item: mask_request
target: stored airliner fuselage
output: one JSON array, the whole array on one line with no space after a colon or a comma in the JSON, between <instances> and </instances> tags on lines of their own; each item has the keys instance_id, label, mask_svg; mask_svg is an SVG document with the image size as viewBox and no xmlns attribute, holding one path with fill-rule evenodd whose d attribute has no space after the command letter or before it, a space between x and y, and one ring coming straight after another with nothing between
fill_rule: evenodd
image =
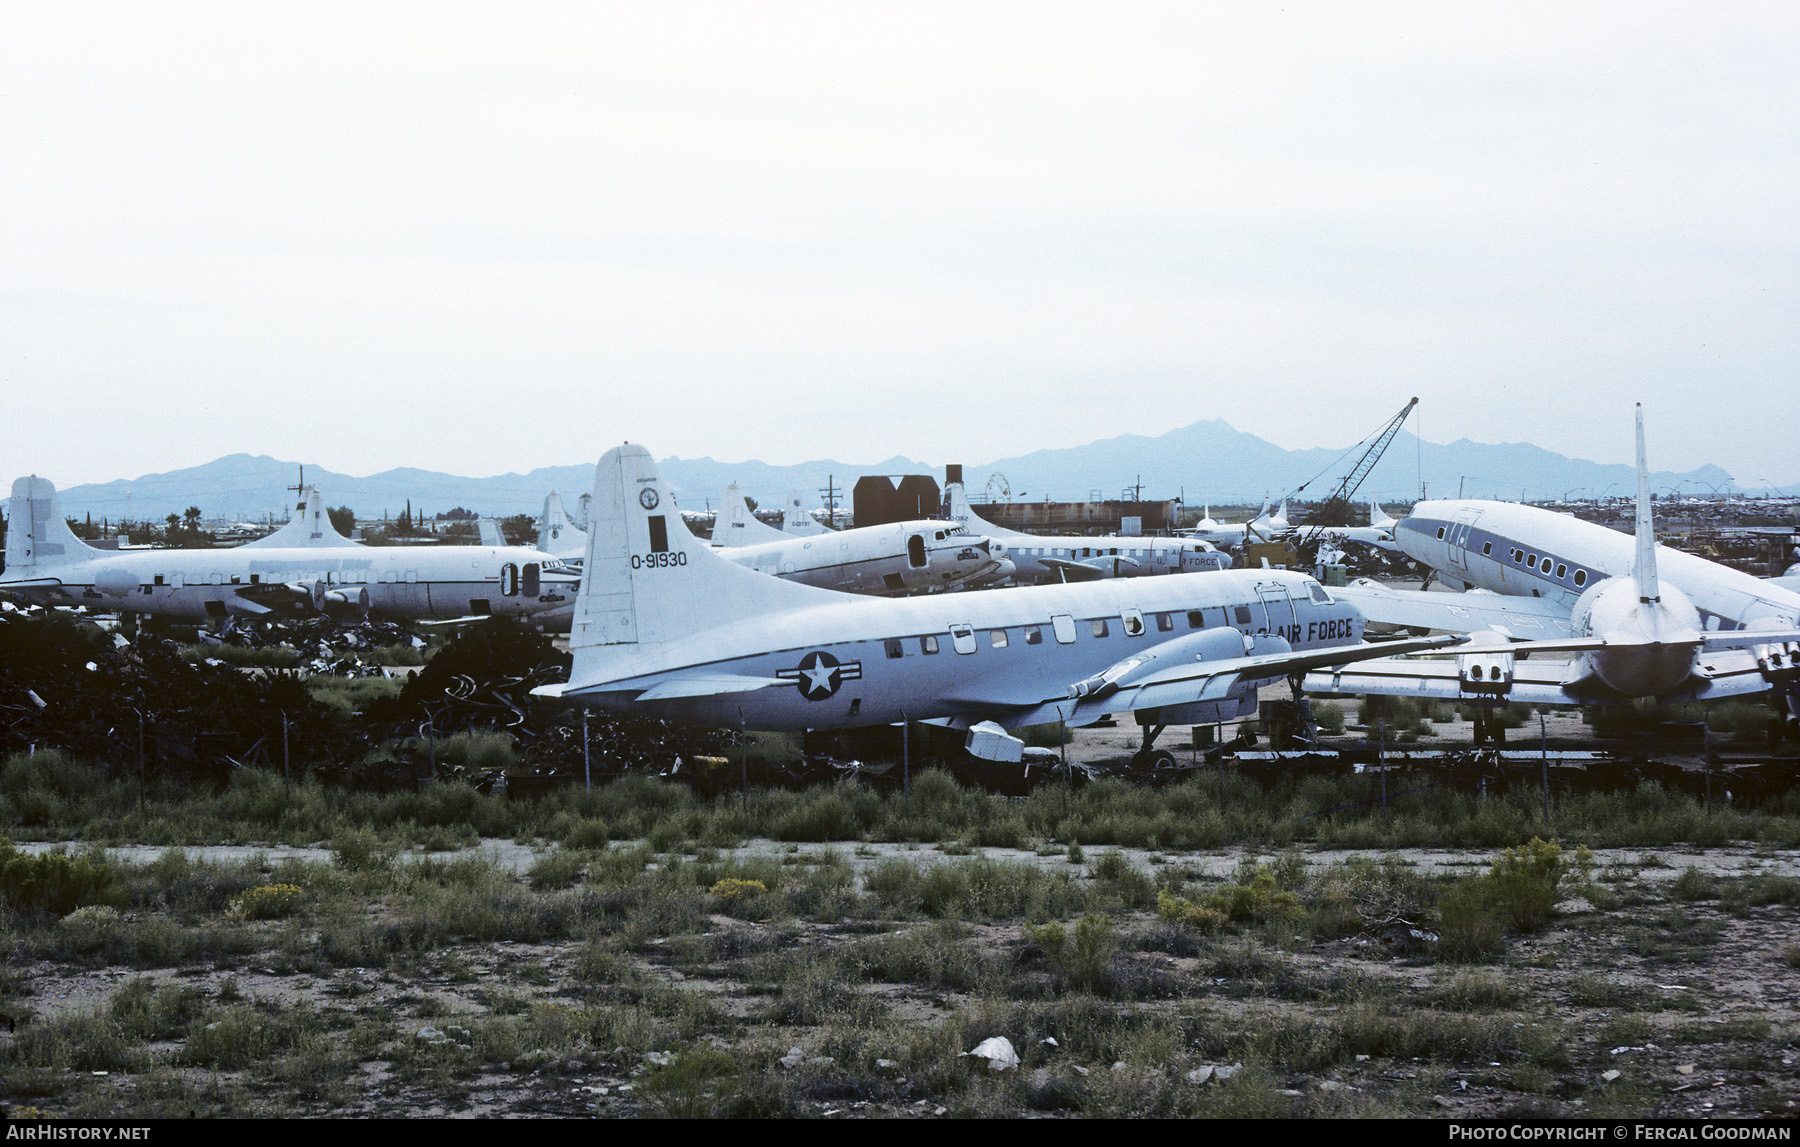
<instances>
[{"instance_id":1,"label":"stored airliner fuselage","mask_svg":"<svg viewBox=\"0 0 1800 1147\"><path fill-rule=\"evenodd\" d=\"M946 490L949 517L969 531L995 539L1015 567L1014 580L1021 583L1046 584L1181 573L1208 572L1228 568L1232 559L1208 543L1191 538L1046 536L1034 535L993 525L980 518L973 510L960 483L951 483Z\"/></svg>"},{"instance_id":2,"label":"stored airliner fuselage","mask_svg":"<svg viewBox=\"0 0 1800 1147\"><path fill-rule=\"evenodd\" d=\"M1637 549L1633 536L1556 512L1512 503L1462 500L1421 502L1394 527L1395 543L1410 557L1437 570L1440 579L1456 587L1478 587L1500 594L1549 598L1572 607L1591 585L1608 578L1631 576ZM1660 581L1677 586L1693 604L1705 631L1734 630L1762 621L1788 628L1800 623L1800 593L1687 553L1658 546L1654 555Z\"/></svg>"},{"instance_id":3,"label":"stored airliner fuselage","mask_svg":"<svg viewBox=\"0 0 1800 1147\"><path fill-rule=\"evenodd\" d=\"M576 575L554 559L529 547L368 547L339 539L339 544L111 552L86 545L67 528L51 482L32 476L15 481L9 519L6 569L0 577L0 589L46 604L77 605L191 621L243 617L320 614L440 619L477 615L527 616L569 606L579 585Z\"/></svg>"}]
</instances>

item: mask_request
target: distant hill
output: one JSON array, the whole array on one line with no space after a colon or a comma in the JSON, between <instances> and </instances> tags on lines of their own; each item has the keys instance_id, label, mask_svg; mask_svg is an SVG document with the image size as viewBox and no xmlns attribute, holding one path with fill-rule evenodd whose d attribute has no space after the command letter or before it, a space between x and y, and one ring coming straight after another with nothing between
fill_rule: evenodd
<instances>
[{"instance_id":1,"label":"distant hill","mask_svg":"<svg viewBox=\"0 0 1800 1147\"><path fill-rule=\"evenodd\" d=\"M1285 450L1218 420L1197 422L1156 437L1124 435L1081 446L976 463L961 459L971 492L999 491L1001 474L1013 500L1081 500L1094 491L1109 499L1140 483L1144 499L1184 498L1191 504L1255 503L1300 489L1303 498L1318 499L1330 493L1360 455L1360 448ZM1394 506L1411 505L1423 482L1430 496L1543 499L1626 495L1636 488L1632 467L1567 458L1528 444L1423 443L1403 430L1363 484L1361 497L1373 495ZM233 454L198 467L60 491L68 516L153 521L198 505L207 518L282 519L301 466L265 456ZM555 488L569 503L591 488L593 463L539 468L527 473L475 478L403 467L357 479L308 463L304 480L320 489L329 506L348 505L364 518L398 515L410 503L416 517L462 507L490 517L539 512L546 493ZM771 503L798 489L815 505L828 479L843 491L844 507L859 476L929 474L942 483L944 466L897 456L868 466L822 460L789 466L670 457L659 462L684 509L712 509L725 485L734 481L760 503ZM1654 489L1694 494L1733 489L1730 475L1716 465L1689 472L1652 474Z\"/></svg>"}]
</instances>

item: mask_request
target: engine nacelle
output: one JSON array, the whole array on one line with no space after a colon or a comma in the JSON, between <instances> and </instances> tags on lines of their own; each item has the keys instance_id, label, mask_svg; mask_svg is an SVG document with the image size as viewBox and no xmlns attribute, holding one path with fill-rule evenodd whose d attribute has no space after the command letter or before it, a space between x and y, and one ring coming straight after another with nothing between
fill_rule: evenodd
<instances>
[{"instance_id":1,"label":"engine nacelle","mask_svg":"<svg viewBox=\"0 0 1800 1147\"><path fill-rule=\"evenodd\" d=\"M363 586L335 587L323 590L320 608L326 615L339 620L353 619L360 620L367 617L370 606L369 594Z\"/></svg>"}]
</instances>

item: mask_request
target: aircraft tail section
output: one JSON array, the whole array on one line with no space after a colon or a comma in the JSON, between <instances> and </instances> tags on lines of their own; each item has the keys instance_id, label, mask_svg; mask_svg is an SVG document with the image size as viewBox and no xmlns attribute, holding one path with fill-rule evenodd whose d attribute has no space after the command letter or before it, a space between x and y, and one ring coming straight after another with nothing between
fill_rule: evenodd
<instances>
[{"instance_id":1,"label":"aircraft tail section","mask_svg":"<svg viewBox=\"0 0 1800 1147\"><path fill-rule=\"evenodd\" d=\"M1024 536L1018 531L995 525L978 516L968 500L965 488L961 482L951 482L945 486L946 517L962 526L972 533L990 537L1011 537Z\"/></svg>"},{"instance_id":2,"label":"aircraft tail section","mask_svg":"<svg viewBox=\"0 0 1800 1147\"><path fill-rule=\"evenodd\" d=\"M661 650L702 632L744 624L762 614L842 601L844 595L784 581L737 565L720 556L688 530L648 450L632 443L607 451L597 466L581 586L575 606L571 642L574 657L570 688L620 679L654 667Z\"/></svg>"},{"instance_id":3,"label":"aircraft tail section","mask_svg":"<svg viewBox=\"0 0 1800 1147\"><path fill-rule=\"evenodd\" d=\"M579 558L585 548L585 535L568 516L558 492L553 490L546 496L537 539L537 548L560 558ZM583 503L589 497L584 494Z\"/></svg>"},{"instance_id":4,"label":"aircraft tail section","mask_svg":"<svg viewBox=\"0 0 1800 1147\"><path fill-rule=\"evenodd\" d=\"M1381 508L1377 499L1372 498L1370 504L1370 525L1375 528L1391 528L1396 524L1396 520Z\"/></svg>"},{"instance_id":5,"label":"aircraft tail section","mask_svg":"<svg viewBox=\"0 0 1800 1147\"><path fill-rule=\"evenodd\" d=\"M797 491L789 493L784 504L781 531L786 534L794 536L813 536L828 532L804 507L801 494Z\"/></svg>"},{"instance_id":6,"label":"aircraft tail section","mask_svg":"<svg viewBox=\"0 0 1800 1147\"><path fill-rule=\"evenodd\" d=\"M46 568L86 561L100 552L79 539L67 525L54 485L46 479L33 476L16 479L13 486L8 518L6 550L6 574L9 580L24 578Z\"/></svg>"},{"instance_id":7,"label":"aircraft tail section","mask_svg":"<svg viewBox=\"0 0 1800 1147\"><path fill-rule=\"evenodd\" d=\"M294 515L286 524L267 536L244 544L241 548L292 548L351 547L361 545L339 534L323 505L322 495L316 488L307 487L305 500L299 504Z\"/></svg>"},{"instance_id":8,"label":"aircraft tail section","mask_svg":"<svg viewBox=\"0 0 1800 1147\"><path fill-rule=\"evenodd\" d=\"M729 548L785 540L788 535L765 524L755 517L739 487L734 483L727 486L721 497L712 537L712 545Z\"/></svg>"}]
</instances>

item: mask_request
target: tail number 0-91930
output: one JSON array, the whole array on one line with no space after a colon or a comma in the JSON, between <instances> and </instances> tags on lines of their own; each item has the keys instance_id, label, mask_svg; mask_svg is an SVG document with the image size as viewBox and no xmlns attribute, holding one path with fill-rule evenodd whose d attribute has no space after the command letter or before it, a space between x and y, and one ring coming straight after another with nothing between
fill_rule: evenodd
<instances>
[{"instance_id":1,"label":"tail number 0-91930","mask_svg":"<svg viewBox=\"0 0 1800 1147\"><path fill-rule=\"evenodd\" d=\"M634 553L631 558L631 566L632 570L666 568L687 565L685 552L659 552L639 555Z\"/></svg>"}]
</instances>

